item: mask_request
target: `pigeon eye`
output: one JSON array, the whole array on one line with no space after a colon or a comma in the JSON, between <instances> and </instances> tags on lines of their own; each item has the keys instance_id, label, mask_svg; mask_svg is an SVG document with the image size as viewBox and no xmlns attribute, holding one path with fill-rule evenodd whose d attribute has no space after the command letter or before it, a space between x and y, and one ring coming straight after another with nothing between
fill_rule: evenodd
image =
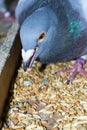
<instances>
[{"instance_id":1,"label":"pigeon eye","mask_svg":"<svg viewBox=\"0 0 87 130\"><path fill-rule=\"evenodd\" d=\"M45 37L46 33L45 35L45 32L42 32L39 37L37 41L39 43L43 41Z\"/></svg>"}]
</instances>

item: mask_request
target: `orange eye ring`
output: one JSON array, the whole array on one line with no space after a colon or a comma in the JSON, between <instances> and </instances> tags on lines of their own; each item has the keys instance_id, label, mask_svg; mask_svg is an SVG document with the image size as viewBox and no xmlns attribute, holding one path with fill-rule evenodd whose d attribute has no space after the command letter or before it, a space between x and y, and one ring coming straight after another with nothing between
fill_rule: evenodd
<instances>
[{"instance_id":1,"label":"orange eye ring","mask_svg":"<svg viewBox=\"0 0 87 130\"><path fill-rule=\"evenodd\" d=\"M45 37L46 33L44 32L42 32L39 37L37 41L39 43L43 41Z\"/></svg>"}]
</instances>

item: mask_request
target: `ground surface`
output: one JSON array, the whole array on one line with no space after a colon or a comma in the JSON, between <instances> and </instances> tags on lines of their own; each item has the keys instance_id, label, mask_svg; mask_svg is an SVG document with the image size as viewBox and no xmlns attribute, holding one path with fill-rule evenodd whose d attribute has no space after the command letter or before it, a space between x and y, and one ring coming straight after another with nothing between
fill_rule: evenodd
<instances>
[{"instance_id":1,"label":"ground surface","mask_svg":"<svg viewBox=\"0 0 87 130\"><path fill-rule=\"evenodd\" d=\"M44 72L39 72L40 63L36 62L35 61L32 68L26 72L24 72L22 66L19 68L17 77L16 78L14 85L14 89L10 91L12 95L10 98L10 105L9 110L7 114L6 122L5 122L3 127L2 130L87 130L87 79L78 74L78 75L75 80L71 84L67 85L66 82L70 74L67 74L57 75L53 73L57 70L59 70L64 69L68 67L70 67L74 64L72 62L64 63L52 64L48 66ZM87 64L86 63L85 68L87 68Z\"/></svg>"}]
</instances>

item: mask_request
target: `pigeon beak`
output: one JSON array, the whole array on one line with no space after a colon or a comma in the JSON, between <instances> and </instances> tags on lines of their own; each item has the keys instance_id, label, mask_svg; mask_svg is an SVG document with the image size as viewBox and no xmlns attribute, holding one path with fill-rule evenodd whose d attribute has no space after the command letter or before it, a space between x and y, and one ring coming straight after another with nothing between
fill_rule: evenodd
<instances>
[{"instance_id":1,"label":"pigeon beak","mask_svg":"<svg viewBox=\"0 0 87 130\"><path fill-rule=\"evenodd\" d=\"M26 69L32 67L32 65L36 58L36 55L38 48L37 46L34 50L29 50L26 52L25 53L23 49L22 52L22 57L24 62L23 65L24 71L28 70Z\"/></svg>"},{"instance_id":2,"label":"pigeon beak","mask_svg":"<svg viewBox=\"0 0 87 130\"><path fill-rule=\"evenodd\" d=\"M26 71L28 67L28 63L29 65L28 61L23 63L23 67L24 71Z\"/></svg>"}]
</instances>

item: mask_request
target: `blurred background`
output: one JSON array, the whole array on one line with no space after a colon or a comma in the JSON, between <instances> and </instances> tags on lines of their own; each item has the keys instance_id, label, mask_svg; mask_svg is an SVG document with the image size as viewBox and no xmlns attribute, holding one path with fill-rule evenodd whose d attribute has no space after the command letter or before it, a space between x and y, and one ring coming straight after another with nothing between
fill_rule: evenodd
<instances>
[{"instance_id":1,"label":"blurred background","mask_svg":"<svg viewBox=\"0 0 87 130\"><path fill-rule=\"evenodd\" d=\"M15 19L14 13L16 5L17 5L18 0L0 0L0 47L2 45L7 34L8 30L11 26Z\"/></svg>"}]
</instances>

